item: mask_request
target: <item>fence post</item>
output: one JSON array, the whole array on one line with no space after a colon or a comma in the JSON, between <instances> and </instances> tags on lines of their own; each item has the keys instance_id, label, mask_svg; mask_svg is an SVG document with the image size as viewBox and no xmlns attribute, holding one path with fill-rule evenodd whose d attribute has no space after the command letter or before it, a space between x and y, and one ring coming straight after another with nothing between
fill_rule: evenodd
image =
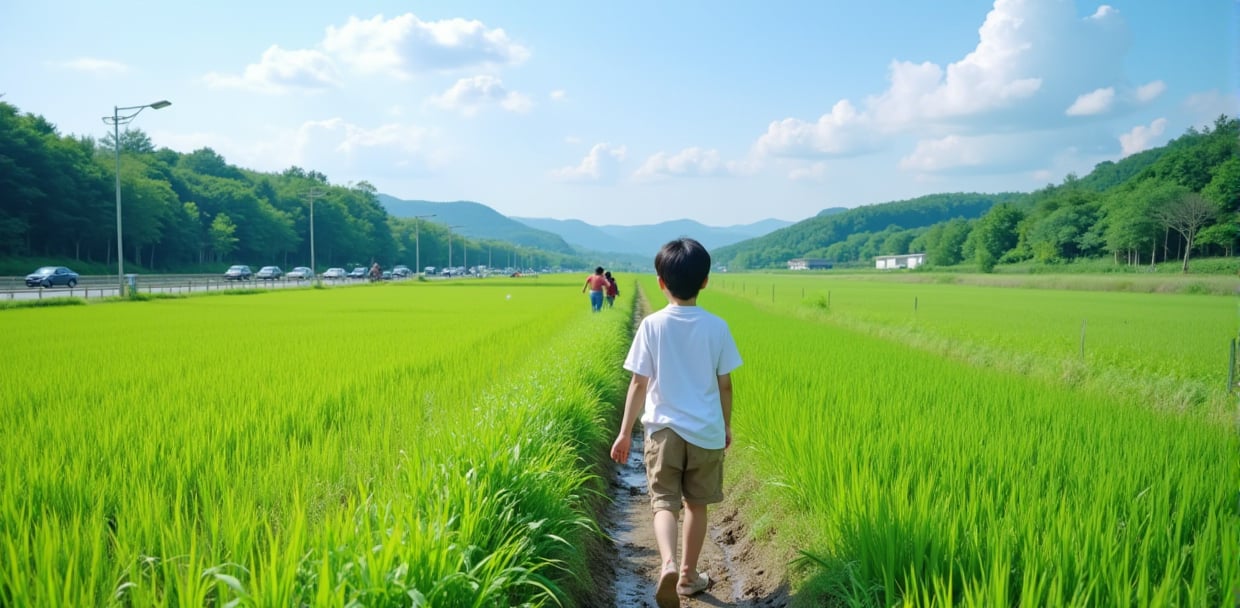
<instances>
[{"instance_id":1,"label":"fence post","mask_svg":"<svg viewBox=\"0 0 1240 608\"><path fill-rule=\"evenodd\" d=\"M1234 392L1235 388L1235 379L1237 347L1237 341L1235 337L1230 340L1229 357L1228 380L1228 394Z\"/></svg>"}]
</instances>

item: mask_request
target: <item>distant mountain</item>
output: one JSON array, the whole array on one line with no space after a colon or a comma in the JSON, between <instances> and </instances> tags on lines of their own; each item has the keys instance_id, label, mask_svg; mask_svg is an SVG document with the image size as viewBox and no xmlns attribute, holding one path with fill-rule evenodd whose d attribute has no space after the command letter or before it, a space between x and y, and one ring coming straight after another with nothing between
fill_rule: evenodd
<instances>
[{"instance_id":1,"label":"distant mountain","mask_svg":"<svg viewBox=\"0 0 1240 608\"><path fill-rule=\"evenodd\" d=\"M418 200L405 200L384 194L378 194L379 201L389 214L395 217L408 218L416 216L435 215L427 220L436 223L461 226L454 232L473 238L495 239L554 252L569 254L578 253L572 246L557 234L535 228L507 217L483 204L469 201L437 202Z\"/></svg>"},{"instance_id":2,"label":"distant mountain","mask_svg":"<svg viewBox=\"0 0 1240 608\"><path fill-rule=\"evenodd\" d=\"M844 207L831 207L821 210L817 215L817 217L824 217L833 215L837 215L845 212L850 210Z\"/></svg>"},{"instance_id":3,"label":"distant mountain","mask_svg":"<svg viewBox=\"0 0 1240 608\"><path fill-rule=\"evenodd\" d=\"M724 227L711 227L692 220L683 219L650 225L626 226L610 225L594 226L578 220L560 220L541 218L513 218L532 227L557 234L570 244L589 250L651 256L667 241L683 236L688 236L696 239L709 249L713 249L764 235L792 224L783 220L769 219L749 224Z\"/></svg>"}]
</instances>

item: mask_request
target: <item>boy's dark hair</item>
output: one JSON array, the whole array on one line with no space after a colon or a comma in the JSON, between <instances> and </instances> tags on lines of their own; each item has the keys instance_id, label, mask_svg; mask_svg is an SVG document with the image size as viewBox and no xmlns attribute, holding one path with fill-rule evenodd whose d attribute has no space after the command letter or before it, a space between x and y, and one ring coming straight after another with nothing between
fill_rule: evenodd
<instances>
[{"instance_id":1,"label":"boy's dark hair","mask_svg":"<svg viewBox=\"0 0 1240 608\"><path fill-rule=\"evenodd\" d=\"M688 300L696 297L709 274L711 263L711 257L705 248L697 241L691 238L683 237L666 243L656 255L654 261L656 272L673 296L682 300Z\"/></svg>"},{"instance_id":2,"label":"boy's dark hair","mask_svg":"<svg viewBox=\"0 0 1240 608\"><path fill-rule=\"evenodd\" d=\"M604 268L600 266L596 268L594 273L600 275L604 273Z\"/></svg>"}]
</instances>

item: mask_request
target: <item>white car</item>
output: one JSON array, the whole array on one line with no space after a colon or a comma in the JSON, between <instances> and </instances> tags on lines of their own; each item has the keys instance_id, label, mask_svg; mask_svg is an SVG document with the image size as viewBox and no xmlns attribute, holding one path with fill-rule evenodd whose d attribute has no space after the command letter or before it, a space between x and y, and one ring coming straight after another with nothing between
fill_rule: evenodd
<instances>
[{"instance_id":1,"label":"white car","mask_svg":"<svg viewBox=\"0 0 1240 608\"><path fill-rule=\"evenodd\" d=\"M322 274L322 278L327 279L341 279L346 278L347 272L342 268L334 267L327 270Z\"/></svg>"},{"instance_id":2,"label":"white car","mask_svg":"<svg viewBox=\"0 0 1240 608\"><path fill-rule=\"evenodd\" d=\"M294 280L303 280L313 278L313 271L307 267L296 267L291 270L285 275L287 279Z\"/></svg>"}]
</instances>

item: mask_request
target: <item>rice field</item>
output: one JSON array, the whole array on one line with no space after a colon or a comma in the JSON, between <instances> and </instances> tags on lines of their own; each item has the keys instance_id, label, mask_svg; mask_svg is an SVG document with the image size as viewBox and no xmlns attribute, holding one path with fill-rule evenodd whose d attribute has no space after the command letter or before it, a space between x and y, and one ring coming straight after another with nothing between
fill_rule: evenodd
<instances>
[{"instance_id":1,"label":"rice field","mask_svg":"<svg viewBox=\"0 0 1240 608\"><path fill-rule=\"evenodd\" d=\"M801 553L804 579L797 596L800 605L904 606L1218 606L1232 601L1240 587L1240 521L1236 509L1240 446L1233 417L1202 407L1171 411L1124 392L1031 373L1014 373L1005 365L980 366L959 350L969 345L1022 355L1028 366L1059 367L1077 346L1079 318L1097 319L1083 366L1087 374L1121 364L1139 373L1159 373L1177 382L1214 381L1226 370L1226 355L1217 345L1235 335L1235 301L1224 297L1038 291L949 286L815 282L811 279L751 276L716 278L699 303L728 319L747 363L735 372L735 446L731 478L758 496L749 506L760 514L756 534L780 530ZM955 348L925 350L908 342L923 332L955 344Z\"/></svg>"},{"instance_id":2,"label":"rice field","mask_svg":"<svg viewBox=\"0 0 1240 608\"><path fill-rule=\"evenodd\" d=\"M632 304L591 316L574 277L402 284L0 311L0 416L0 606L575 606L597 583L584 555L600 538L593 508L600 499L598 458L612 436L624 385L620 364L628 345ZM1222 296L1077 292L727 275L714 277L700 304L728 320L746 363L735 372L735 444L729 456L729 481L754 536L789 547L802 557L789 568L796 604L806 606L1215 606L1229 603L1240 586L1240 519L1235 504L1240 467L1233 401L1225 392L1225 341L1236 334L1236 301ZM651 276L640 281L653 306L664 304ZM1081 321L1086 319L1085 356L1080 353Z\"/></svg>"},{"instance_id":3,"label":"rice field","mask_svg":"<svg viewBox=\"0 0 1240 608\"><path fill-rule=\"evenodd\" d=\"M615 363L627 347L629 316L622 310L591 316L567 284L541 279L445 285L419 283L5 311L0 316L0 360L0 445L5 446L0 475L0 605L58 606L347 605L384 606L511 606L567 602L590 583L581 551L597 535L591 509L596 481L589 463L611 432L604 424L622 386Z\"/></svg>"}]
</instances>

